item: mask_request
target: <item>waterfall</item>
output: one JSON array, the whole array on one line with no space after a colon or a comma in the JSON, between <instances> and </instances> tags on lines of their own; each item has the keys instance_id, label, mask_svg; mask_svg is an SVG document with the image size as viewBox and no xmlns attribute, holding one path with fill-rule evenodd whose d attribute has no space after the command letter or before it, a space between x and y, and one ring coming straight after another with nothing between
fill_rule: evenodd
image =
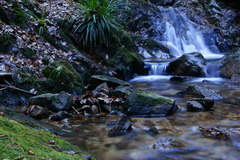
<instances>
[{"instance_id":1,"label":"waterfall","mask_svg":"<svg viewBox=\"0 0 240 160\"><path fill-rule=\"evenodd\" d=\"M223 57L223 56L219 51L215 45L208 47L205 42L202 34L195 29L193 22L190 21L185 14L181 13L179 10L172 7L165 8L160 6L159 9L161 13L161 18L155 18L153 27L156 32L159 32L155 36L151 38L165 45L169 49L171 57L179 57L186 53L197 52L201 53L208 62L206 66L206 76L219 76L217 69L218 69L218 63L214 61ZM151 62L151 63L147 62L144 64L150 68L149 75L160 75L165 74L166 69L169 63L163 62L165 63L159 62L159 55L163 55L163 53L158 53L158 55L153 52L155 56L156 61L155 63ZM209 48L214 48L214 50L210 50ZM143 52L143 54L147 54Z\"/></svg>"},{"instance_id":2,"label":"waterfall","mask_svg":"<svg viewBox=\"0 0 240 160\"><path fill-rule=\"evenodd\" d=\"M206 44L205 45L204 39L201 33L196 31L196 30L191 23L191 22L187 17L187 16L180 12L176 9L172 7L166 8L162 7L158 7L161 13L163 18L162 23L165 23L165 31L161 39L163 41L165 41L172 45L176 48L178 48L173 50L171 49L170 48L170 52L173 56L178 57L185 53L195 52L199 52L200 53L207 59L213 59L222 57L222 55L220 55L218 50L215 50L216 53L212 53Z\"/></svg>"},{"instance_id":3,"label":"waterfall","mask_svg":"<svg viewBox=\"0 0 240 160\"><path fill-rule=\"evenodd\" d=\"M149 71L149 75L164 75L167 67L169 63L170 62L163 62L159 63L153 62L145 62L145 65L149 67L150 69Z\"/></svg>"}]
</instances>

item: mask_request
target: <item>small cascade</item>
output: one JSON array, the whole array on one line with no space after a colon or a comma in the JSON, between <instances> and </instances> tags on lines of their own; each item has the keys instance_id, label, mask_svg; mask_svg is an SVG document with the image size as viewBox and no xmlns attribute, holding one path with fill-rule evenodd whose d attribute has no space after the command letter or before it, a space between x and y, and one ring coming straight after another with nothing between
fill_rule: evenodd
<instances>
[{"instance_id":1,"label":"small cascade","mask_svg":"<svg viewBox=\"0 0 240 160\"><path fill-rule=\"evenodd\" d=\"M165 41L174 46L178 49L176 49L172 50L170 47L170 51L173 56L178 57L185 53L198 52L202 54L206 59L210 59L219 58L220 55L218 50L215 50L216 53L212 53L206 44L205 45L204 39L201 33L197 32L187 17L182 13L177 10L177 9L170 7L169 8L159 7L159 9L161 12L163 19L164 24L165 22L165 31L162 37L161 38L162 41Z\"/></svg>"},{"instance_id":2,"label":"small cascade","mask_svg":"<svg viewBox=\"0 0 240 160\"><path fill-rule=\"evenodd\" d=\"M206 60L207 64L205 68L206 75L209 77L214 77L219 76L218 70L219 66L218 60L224 56L220 53L213 41L210 46L207 46L201 33L196 30L193 25L195 25L187 17L187 16L182 13L177 9L170 7L166 8L159 6L159 9L161 13L161 19L159 18L154 19L155 24L153 27L158 34L155 35L155 37L151 37L160 43L165 45L169 49L171 57L179 57L186 53L197 52L202 54ZM148 57L155 57L156 62L146 62L146 67L150 68L149 75L159 75L166 74L166 69L169 63L159 62L160 56L158 55L163 55L163 53L152 52L153 56L149 55ZM145 55L146 58L146 54L144 51L143 53L141 53Z\"/></svg>"},{"instance_id":3,"label":"small cascade","mask_svg":"<svg viewBox=\"0 0 240 160\"><path fill-rule=\"evenodd\" d=\"M159 63L153 62L145 62L145 65L150 68L149 73L149 75L164 75L166 71L166 69L169 64L169 62L163 62Z\"/></svg>"}]
</instances>

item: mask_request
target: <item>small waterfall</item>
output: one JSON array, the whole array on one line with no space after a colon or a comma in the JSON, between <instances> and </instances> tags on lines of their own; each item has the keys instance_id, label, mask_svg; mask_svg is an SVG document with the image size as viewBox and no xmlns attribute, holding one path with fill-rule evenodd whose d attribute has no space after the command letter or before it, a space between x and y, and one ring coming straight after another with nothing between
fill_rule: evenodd
<instances>
[{"instance_id":1,"label":"small waterfall","mask_svg":"<svg viewBox=\"0 0 240 160\"><path fill-rule=\"evenodd\" d=\"M220 55L218 49L217 51L215 50L216 53L212 53L209 49L207 45L205 43L202 34L197 32L187 17L182 13L177 10L177 9L170 7L169 8L159 7L159 9L161 12L163 19L163 23L165 23L165 31L161 39L162 41L166 41L177 48L177 51L175 48L174 50L170 49L171 54L176 57L178 57L185 53L195 52L199 52L200 53L207 59L219 58Z\"/></svg>"},{"instance_id":2,"label":"small waterfall","mask_svg":"<svg viewBox=\"0 0 240 160\"><path fill-rule=\"evenodd\" d=\"M160 42L166 46L169 50L171 56L175 57L179 57L185 53L198 52L202 54L207 61L207 66L206 64L205 71L207 76L219 76L218 70L219 66L216 60L219 60L223 55L219 51L213 41L212 45L208 47L205 42L203 37L201 33L196 30L193 23L187 18L188 17L179 11L179 10L172 7L165 8L160 6L159 9L160 10L162 19L158 18L154 19L155 24L153 27L158 34L151 38L155 39L155 40ZM151 62L151 63L147 62L146 64L149 69L150 67L149 75L160 75L165 74L166 69L169 63L165 63L159 62L160 56L159 56L153 52L155 56L156 61L155 63ZM146 56L145 52L141 53ZM159 53L159 55L163 55L163 53ZM150 57L155 57L151 55Z\"/></svg>"},{"instance_id":3,"label":"small waterfall","mask_svg":"<svg viewBox=\"0 0 240 160\"><path fill-rule=\"evenodd\" d=\"M167 67L169 64L169 62L163 62L159 63L153 62L145 62L145 65L149 67L150 68L149 73L149 75L164 75Z\"/></svg>"}]
</instances>

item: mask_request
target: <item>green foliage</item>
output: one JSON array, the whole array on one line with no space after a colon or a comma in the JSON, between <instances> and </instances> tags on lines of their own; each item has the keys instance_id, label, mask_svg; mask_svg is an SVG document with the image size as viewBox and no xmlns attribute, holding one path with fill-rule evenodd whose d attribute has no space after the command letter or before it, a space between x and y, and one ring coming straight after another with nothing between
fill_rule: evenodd
<instances>
[{"instance_id":1,"label":"green foliage","mask_svg":"<svg viewBox=\"0 0 240 160\"><path fill-rule=\"evenodd\" d=\"M80 153L84 153L76 147L67 142L53 134L44 130L38 129L38 130L24 126L14 121L4 118L0 116L0 149L1 153L0 155L0 159L53 159L78 159L83 159ZM68 151L74 151L79 153L75 155L71 155L66 153ZM54 144L49 143L54 141Z\"/></svg>"},{"instance_id":2,"label":"green foliage","mask_svg":"<svg viewBox=\"0 0 240 160\"><path fill-rule=\"evenodd\" d=\"M19 2L14 1L16 2L13 2L13 8L16 18L16 24L17 24L21 27L25 27L27 22L27 16L24 12L20 7L18 3Z\"/></svg>"},{"instance_id":3,"label":"green foliage","mask_svg":"<svg viewBox=\"0 0 240 160\"><path fill-rule=\"evenodd\" d=\"M118 31L121 26L120 20L117 16L120 10L120 3L116 0L81 0L81 4L79 6L82 10L82 14L81 12L78 18L80 19L76 22L76 26L74 29L74 33L79 32L80 38L80 40L83 46L100 44L101 45L106 44L104 45L109 45L109 40L112 34Z\"/></svg>"}]
</instances>

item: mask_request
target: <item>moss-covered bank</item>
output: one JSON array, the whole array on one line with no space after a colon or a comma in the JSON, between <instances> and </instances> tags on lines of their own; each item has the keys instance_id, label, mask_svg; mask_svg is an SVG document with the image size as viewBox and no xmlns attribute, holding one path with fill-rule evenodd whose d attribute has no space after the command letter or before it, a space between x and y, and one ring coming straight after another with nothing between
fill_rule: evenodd
<instances>
[{"instance_id":1,"label":"moss-covered bank","mask_svg":"<svg viewBox=\"0 0 240 160\"><path fill-rule=\"evenodd\" d=\"M82 155L86 156L88 154L83 152L78 148L72 145L64 140L49 132L42 129L38 129L29 128L17 122L0 116L0 159L8 158L9 159L51 159L49 158L58 159L70 160L75 159L84 159Z\"/></svg>"}]
</instances>

